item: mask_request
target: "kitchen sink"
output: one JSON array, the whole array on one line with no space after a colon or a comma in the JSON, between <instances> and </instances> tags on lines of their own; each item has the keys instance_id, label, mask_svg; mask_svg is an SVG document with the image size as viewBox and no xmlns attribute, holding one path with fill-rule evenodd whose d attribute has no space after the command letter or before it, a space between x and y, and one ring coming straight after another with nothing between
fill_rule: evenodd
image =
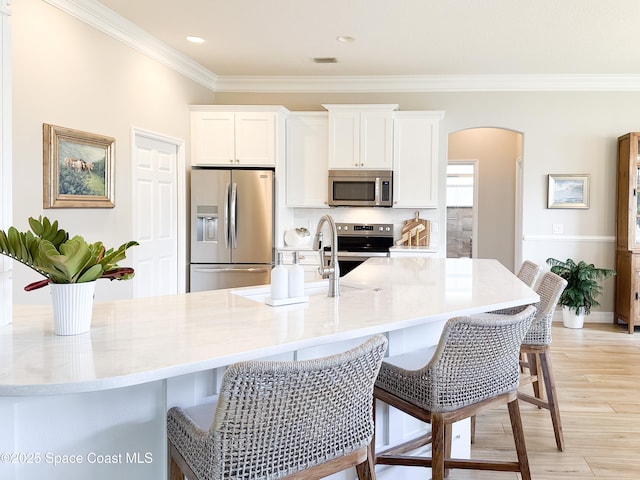
<instances>
[{"instance_id":1,"label":"kitchen sink","mask_svg":"<svg viewBox=\"0 0 640 480\"><path fill-rule=\"evenodd\" d=\"M269 285L261 285L254 287L245 287L240 289L232 290L231 293L248 299L263 303L267 297L270 297L271 290ZM328 292L328 280L324 280L322 281L305 283L304 292L304 296L318 296L322 295L326 296ZM340 293L343 294L351 291L364 290L369 288L369 287L341 281L340 284Z\"/></svg>"}]
</instances>

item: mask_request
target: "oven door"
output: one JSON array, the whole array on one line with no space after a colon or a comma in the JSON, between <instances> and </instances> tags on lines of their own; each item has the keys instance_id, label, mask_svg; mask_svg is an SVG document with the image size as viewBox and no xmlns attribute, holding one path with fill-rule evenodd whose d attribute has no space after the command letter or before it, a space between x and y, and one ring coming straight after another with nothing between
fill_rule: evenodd
<instances>
[{"instance_id":1,"label":"oven door","mask_svg":"<svg viewBox=\"0 0 640 480\"><path fill-rule=\"evenodd\" d=\"M374 257L387 257L389 256L388 252L343 252L339 251L337 253L340 272L340 277L345 275L360 265L369 258Z\"/></svg>"}]
</instances>

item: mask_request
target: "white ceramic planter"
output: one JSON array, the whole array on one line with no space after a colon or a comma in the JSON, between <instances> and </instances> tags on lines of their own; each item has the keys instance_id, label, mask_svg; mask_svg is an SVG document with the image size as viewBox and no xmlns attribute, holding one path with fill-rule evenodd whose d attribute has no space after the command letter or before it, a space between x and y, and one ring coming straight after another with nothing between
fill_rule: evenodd
<instances>
[{"instance_id":1,"label":"white ceramic planter","mask_svg":"<svg viewBox=\"0 0 640 480\"><path fill-rule=\"evenodd\" d=\"M91 324L94 293L96 281L91 282L72 284L50 284L53 306L54 328L55 334L60 335L75 335L88 332Z\"/></svg>"},{"instance_id":2,"label":"white ceramic planter","mask_svg":"<svg viewBox=\"0 0 640 480\"><path fill-rule=\"evenodd\" d=\"M579 314L576 314L575 309L564 306L562 307L563 319L563 325L568 328L573 328L575 329L582 328L584 324L584 317L585 317L583 309L579 310L583 313Z\"/></svg>"}]
</instances>

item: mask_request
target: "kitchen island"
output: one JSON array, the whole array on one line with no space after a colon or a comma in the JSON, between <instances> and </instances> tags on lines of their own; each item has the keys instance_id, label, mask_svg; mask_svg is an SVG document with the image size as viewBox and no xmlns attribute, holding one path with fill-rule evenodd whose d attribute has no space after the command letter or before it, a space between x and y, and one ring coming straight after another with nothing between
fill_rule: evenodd
<instances>
[{"instance_id":1,"label":"kitchen island","mask_svg":"<svg viewBox=\"0 0 640 480\"><path fill-rule=\"evenodd\" d=\"M237 361L261 358L284 359L306 359L345 350L377 332L388 334L390 354L402 353L436 343L445 320L452 317L536 302L539 297L496 260L417 258L372 258L342 279L341 297L328 298L322 284L308 285L309 302L271 308L263 303L269 287L221 290L152 298L96 303L90 333L66 338L53 335L51 306L14 306L14 323L0 329L0 454L6 455L0 462L0 478L21 480L38 478L147 479L166 478L165 413L172 405L191 405L215 393L224 367ZM403 421L402 430L388 425L395 412L381 412L378 438L382 443L404 437L416 426ZM457 449L468 449L468 437L459 434Z\"/></svg>"}]
</instances>

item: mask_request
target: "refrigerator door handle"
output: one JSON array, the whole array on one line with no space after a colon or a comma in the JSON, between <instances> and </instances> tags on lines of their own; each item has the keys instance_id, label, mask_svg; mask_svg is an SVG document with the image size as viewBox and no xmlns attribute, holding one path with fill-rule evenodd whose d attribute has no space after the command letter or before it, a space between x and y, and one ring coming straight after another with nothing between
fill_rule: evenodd
<instances>
[{"instance_id":1,"label":"refrigerator door handle","mask_svg":"<svg viewBox=\"0 0 640 480\"><path fill-rule=\"evenodd\" d=\"M267 268L251 268L194 268L193 271L199 273L266 273L271 270Z\"/></svg>"},{"instance_id":2,"label":"refrigerator door handle","mask_svg":"<svg viewBox=\"0 0 640 480\"><path fill-rule=\"evenodd\" d=\"M231 188L231 199L230 212L231 222L230 226L231 248L238 248L238 235L237 212L237 185L234 181Z\"/></svg>"},{"instance_id":3,"label":"refrigerator door handle","mask_svg":"<svg viewBox=\"0 0 640 480\"><path fill-rule=\"evenodd\" d=\"M224 210L224 224L223 228L225 244L225 248L229 248L230 238L229 212L230 187L229 182L226 186L226 190Z\"/></svg>"}]
</instances>

